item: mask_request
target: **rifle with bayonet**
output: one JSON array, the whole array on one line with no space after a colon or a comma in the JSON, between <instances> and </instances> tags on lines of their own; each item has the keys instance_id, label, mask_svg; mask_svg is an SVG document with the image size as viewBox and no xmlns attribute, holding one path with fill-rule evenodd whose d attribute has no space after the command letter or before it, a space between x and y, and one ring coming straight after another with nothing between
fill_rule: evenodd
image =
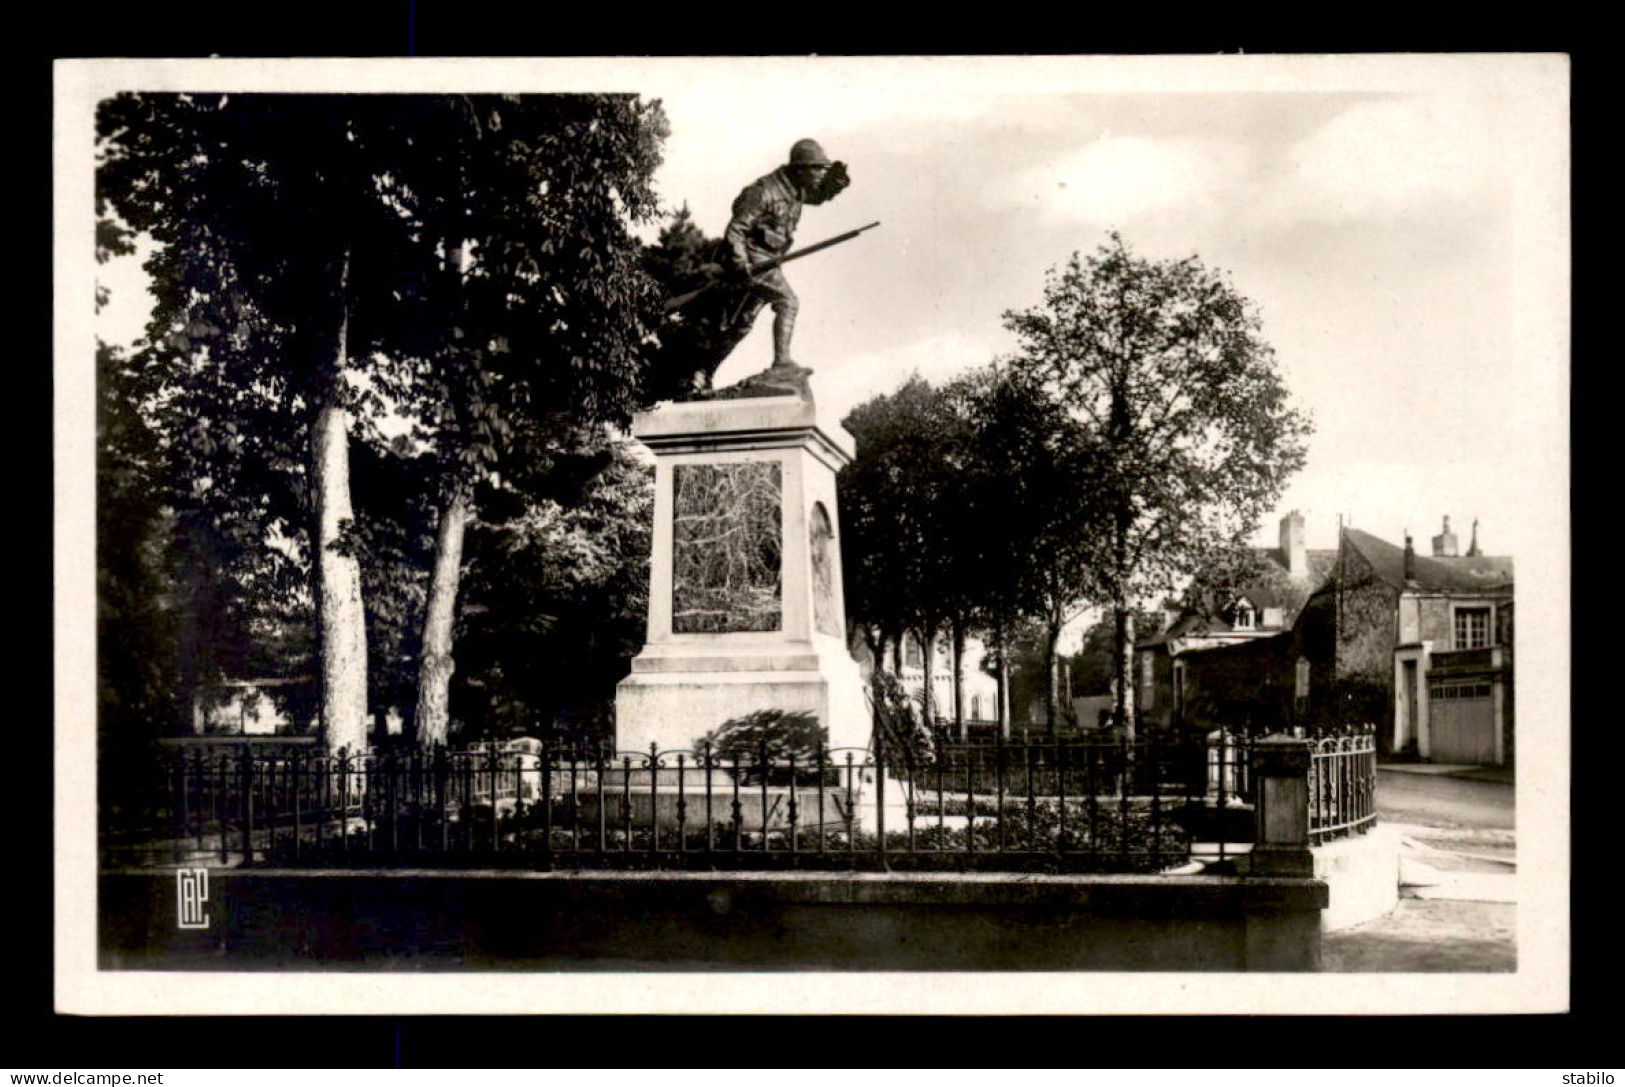
<instances>
[{"instance_id":1,"label":"rifle with bayonet","mask_svg":"<svg viewBox=\"0 0 1625 1087\"><path fill-rule=\"evenodd\" d=\"M781 265L852 239L863 232L881 224L877 221L859 228L807 246L789 253L752 264L748 270L748 276L754 277ZM726 278L717 275L699 288L667 299L664 304L666 312L677 309L716 287L729 282Z\"/></svg>"}]
</instances>

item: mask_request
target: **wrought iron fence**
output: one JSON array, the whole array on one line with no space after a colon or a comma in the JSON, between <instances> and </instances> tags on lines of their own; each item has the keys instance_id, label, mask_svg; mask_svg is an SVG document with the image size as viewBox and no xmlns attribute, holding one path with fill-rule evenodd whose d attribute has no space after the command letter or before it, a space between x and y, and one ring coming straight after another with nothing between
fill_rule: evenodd
<instances>
[{"instance_id":1,"label":"wrought iron fence","mask_svg":"<svg viewBox=\"0 0 1625 1087\"><path fill-rule=\"evenodd\" d=\"M1137 743L1068 740L960 745L937 741L906 752L817 748L801 756L758 753L730 758L706 751L589 752L524 740L454 751L369 752L352 756L305 752L181 752L160 767L160 803L102 840L109 862L371 866L505 866L535 868L898 869L1146 872L1179 867L1191 859L1193 842L1216 841L1219 855L1250 838L1250 787L1245 744L1168 743L1155 738Z\"/></svg>"},{"instance_id":2,"label":"wrought iron fence","mask_svg":"<svg viewBox=\"0 0 1625 1087\"><path fill-rule=\"evenodd\" d=\"M1363 725L1310 739L1311 758L1308 778L1310 841L1316 844L1368 830L1376 821L1377 744L1374 725Z\"/></svg>"}]
</instances>

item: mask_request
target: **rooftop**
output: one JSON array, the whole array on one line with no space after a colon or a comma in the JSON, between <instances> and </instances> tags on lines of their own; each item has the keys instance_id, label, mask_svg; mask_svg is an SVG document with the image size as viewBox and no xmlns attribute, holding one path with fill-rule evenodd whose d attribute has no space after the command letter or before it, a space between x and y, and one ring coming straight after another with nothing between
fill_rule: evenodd
<instances>
[{"instance_id":1,"label":"rooftop","mask_svg":"<svg viewBox=\"0 0 1625 1087\"><path fill-rule=\"evenodd\" d=\"M1353 549L1364 557L1379 578L1397 588L1413 587L1428 591L1453 592L1476 592L1500 588L1510 588L1513 582L1513 559L1509 556L1488 556L1434 557L1415 554L1413 567L1414 577L1408 581L1405 575L1405 549L1363 531L1351 528L1344 530L1344 538Z\"/></svg>"}]
</instances>

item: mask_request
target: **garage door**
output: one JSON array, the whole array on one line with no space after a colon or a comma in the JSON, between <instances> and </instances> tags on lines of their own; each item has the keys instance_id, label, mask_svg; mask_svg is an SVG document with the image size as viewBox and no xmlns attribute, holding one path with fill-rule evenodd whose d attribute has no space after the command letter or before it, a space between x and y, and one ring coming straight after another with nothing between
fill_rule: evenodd
<instances>
[{"instance_id":1,"label":"garage door","mask_svg":"<svg viewBox=\"0 0 1625 1087\"><path fill-rule=\"evenodd\" d=\"M1493 685L1488 679L1429 684L1429 756L1432 761L1482 765L1495 763L1495 737L1497 726L1494 709Z\"/></svg>"}]
</instances>

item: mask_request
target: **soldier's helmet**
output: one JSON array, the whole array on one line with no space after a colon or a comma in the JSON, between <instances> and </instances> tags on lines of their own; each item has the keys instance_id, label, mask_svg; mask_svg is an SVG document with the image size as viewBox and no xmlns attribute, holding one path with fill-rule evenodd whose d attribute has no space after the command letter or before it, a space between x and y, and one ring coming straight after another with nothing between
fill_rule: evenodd
<instances>
[{"instance_id":1,"label":"soldier's helmet","mask_svg":"<svg viewBox=\"0 0 1625 1087\"><path fill-rule=\"evenodd\" d=\"M789 165L817 165L828 166L832 164L822 148L814 139L803 139L796 142L790 150Z\"/></svg>"}]
</instances>

